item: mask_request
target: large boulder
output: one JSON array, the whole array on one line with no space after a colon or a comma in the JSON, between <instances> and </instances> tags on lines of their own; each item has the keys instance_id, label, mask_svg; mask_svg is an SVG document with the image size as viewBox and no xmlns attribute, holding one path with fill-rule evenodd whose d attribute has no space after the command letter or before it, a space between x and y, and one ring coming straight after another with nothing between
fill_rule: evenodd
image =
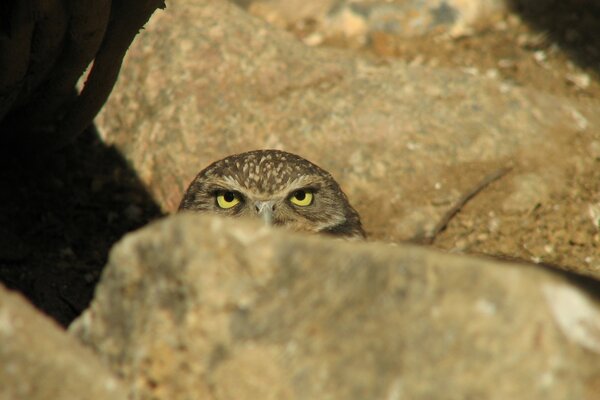
<instances>
[{"instance_id":1,"label":"large boulder","mask_svg":"<svg viewBox=\"0 0 600 400\"><path fill-rule=\"evenodd\" d=\"M10 291L0 284L0 400L70 400L74 399L117 400L126 399L125 392L121 384L95 356L48 317L37 310L20 295Z\"/></svg>"},{"instance_id":2,"label":"large boulder","mask_svg":"<svg viewBox=\"0 0 600 400\"><path fill-rule=\"evenodd\" d=\"M156 15L128 53L119 82L97 122L102 138L122 151L165 211L175 210L187 185L201 168L229 154L259 148L278 148L299 154L332 172L360 213L370 238L397 241L430 235L443 214L490 172L512 164L512 172L494 185L495 190L477 214L479 218L458 242L453 236L445 247L499 254L520 255L531 260L567 264L600 276L600 259L592 255L600 245L600 226L594 227L587 208L598 200L578 196L578 191L598 169L594 157L588 153L600 144L600 105L594 100L580 102L526 89L494 77L474 76L471 71L437 69L369 58L333 49L308 47L290 35L254 17L227 1L183 0L170 4L168 11ZM574 217L556 220L556 207L561 207ZM518 230L527 225L526 235L519 236ZM514 240L514 246L503 246L507 239ZM548 224L538 222L535 218L549 218ZM557 205L555 198L566 199L573 198ZM565 229L560 238L553 233ZM574 254L565 262L563 254Z\"/></svg>"},{"instance_id":3,"label":"large boulder","mask_svg":"<svg viewBox=\"0 0 600 400\"><path fill-rule=\"evenodd\" d=\"M300 236L247 222L184 214L159 222L125 237L113 250L91 306L69 329L129 383L130 397L138 399L391 399L474 398L497 399L596 399L600 389L600 307L597 282L583 280L530 265L504 264L484 259L448 255L416 247L350 242L318 236Z\"/></svg>"}]
</instances>

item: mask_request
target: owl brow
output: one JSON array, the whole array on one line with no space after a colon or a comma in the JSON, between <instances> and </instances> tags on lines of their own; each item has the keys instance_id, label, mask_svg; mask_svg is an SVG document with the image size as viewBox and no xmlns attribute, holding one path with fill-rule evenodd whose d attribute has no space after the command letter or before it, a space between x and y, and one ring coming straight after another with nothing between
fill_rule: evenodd
<instances>
[{"instance_id":1,"label":"owl brow","mask_svg":"<svg viewBox=\"0 0 600 400\"><path fill-rule=\"evenodd\" d=\"M309 187L315 187L316 189L320 188L320 183L313 178L309 177L310 176L303 175L290 180L287 182L288 187L294 187L297 189L296 190Z\"/></svg>"},{"instance_id":2,"label":"owl brow","mask_svg":"<svg viewBox=\"0 0 600 400\"><path fill-rule=\"evenodd\" d=\"M211 197L215 197L219 195L223 194L227 192L232 192L240 201L244 202L245 200L245 196L240 192L238 190L232 189L217 185L213 185L206 191L211 194L210 195Z\"/></svg>"},{"instance_id":3,"label":"owl brow","mask_svg":"<svg viewBox=\"0 0 600 400\"><path fill-rule=\"evenodd\" d=\"M216 182L212 182L211 188L215 190L228 191L235 191L240 193L244 190L242 186L238 184L234 178L230 176L227 176L221 179L216 179Z\"/></svg>"},{"instance_id":4,"label":"owl brow","mask_svg":"<svg viewBox=\"0 0 600 400\"><path fill-rule=\"evenodd\" d=\"M227 192L230 192L240 196L243 194L237 190L229 188L217 186L213 186L208 192L212 194L212 195L223 194Z\"/></svg>"},{"instance_id":5,"label":"owl brow","mask_svg":"<svg viewBox=\"0 0 600 400\"><path fill-rule=\"evenodd\" d=\"M321 188L321 186L317 184L308 184L310 185L298 186L294 187L290 190L287 191L289 197L298 191L301 190L313 193L317 193Z\"/></svg>"}]
</instances>

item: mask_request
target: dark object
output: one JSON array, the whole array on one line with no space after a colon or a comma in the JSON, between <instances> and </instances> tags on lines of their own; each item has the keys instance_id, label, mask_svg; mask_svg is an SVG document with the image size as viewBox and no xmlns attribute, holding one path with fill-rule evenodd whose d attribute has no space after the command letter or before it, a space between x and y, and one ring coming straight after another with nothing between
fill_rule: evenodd
<instances>
[{"instance_id":1,"label":"dark object","mask_svg":"<svg viewBox=\"0 0 600 400\"><path fill-rule=\"evenodd\" d=\"M0 10L0 152L15 154L47 153L63 147L90 125L93 119L107 99L116 81L124 55L136 35L157 8L165 8L164 0L45 0L3 0ZM92 62L92 67L80 95L73 95L76 82Z\"/></svg>"}]
</instances>

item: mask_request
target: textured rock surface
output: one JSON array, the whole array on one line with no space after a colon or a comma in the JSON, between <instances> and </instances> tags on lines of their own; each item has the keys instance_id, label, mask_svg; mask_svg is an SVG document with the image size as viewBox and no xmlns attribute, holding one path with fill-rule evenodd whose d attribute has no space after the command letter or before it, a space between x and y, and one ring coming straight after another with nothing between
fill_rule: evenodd
<instances>
[{"instance_id":1,"label":"textured rock surface","mask_svg":"<svg viewBox=\"0 0 600 400\"><path fill-rule=\"evenodd\" d=\"M242 221L225 220L182 214L129 235L113 251L91 307L69 328L129 382L133 399L399 399L464 398L596 399L600 389L600 312L598 299L561 275L536 267L446 255L415 247L351 243L316 236L308 237L285 234ZM598 284L590 281L589 289L598 291Z\"/></svg>"},{"instance_id":2,"label":"textured rock surface","mask_svg":"<svg viewBox=\"0 0 600 400\"><path fill-rule=\"evenodd\" d=\"M358 209L372 238L398 240L429 232L452 203L493 169L512 163L516 165L513 175L534 174L545 191L537 192L530 204L561 188L573 169L589 168L594 159L578 156L554 157L579 141L597 136L600 116L593 101L584 104L518 88L496 79L477 77L461 71L408 66L401 63L374 61L327 49L310 48L226 2L189 0L171 4L168 11L156 16L128 54L126 64L116 89L97 123L104 138L124 152L158 201L169 211L174 211L187 185L201 168L224 155L256 148L279 148L300 154L332 172ZM501 183L506 187L505 197L524 189L515 199L528 199L531 192L518 183L511 185L512 174ZM506 208L516 208L509 199Z\"/></svg>"},{"instance_id":3,"label":"textured rock surface","mask_svg":"<svg viewBox=\"0 0 600 400\"><path fill-rule=\"evenodd\" d=\"M127 398L120 384L89 350L84 348L53 321L36 310L19 295L6 289L0 284L0 400L33 400L112 399L117 400Z\"/></svg>"},{"instance_id":4,"label":"textured rock surface","mask_svg":"<svg viewBox=\"0 0 600 400\"><path fill-rule=\"evenodd\" d=\"M304 40L308 44L314 44L324 39L340 37L362 43L368 41L372 33L381 32L407 37L411 37L433 33L449 33L453 35L461 35L467 33L476 26L482 24L506 9L506 2L502 0L390 0L386 1L374 0L344 0L340 1L326 0L291 0L239 0L235 1L254 15L258 16L275 25L284 28L295 27L299 29L308 24L317 25L314 32Z\"/></svg>"}]
</instances>

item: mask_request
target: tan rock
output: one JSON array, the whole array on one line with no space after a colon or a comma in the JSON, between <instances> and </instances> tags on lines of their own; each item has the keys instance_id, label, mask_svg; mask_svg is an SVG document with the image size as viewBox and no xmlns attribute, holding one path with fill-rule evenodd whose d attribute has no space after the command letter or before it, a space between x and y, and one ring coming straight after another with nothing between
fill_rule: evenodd
<instances>
[{"instance_id":1,"label":"tan rock","mask_svg":"<svg viewBox=\"0 0 600 400\"><path fill-rule=\"evenodd\" d=\"M455 201L494 168L512 163L524 164L529 177L540 174L549 192L562 189L568 165L575 161L555 156L582 134L572 110L584 117L591 137L600 125L599 105L591 100L586 105L514 87L500 80L470 75L466 72L410 66L397 62L379 62L334 50L309 47L225 1L183 0L169 4L169 10L156 15L128 53L120 79L97 124L104 139L124 153L158 202L168 211L175 210L187 185L200 169L227 155L256 148L278 148L297 153L331 171L358 210L371 238L397 241L428 233ZM459 186L439 185L469 173L471 177ZM549 159L557 173L550 181L545 177ZM520 185L510 185L510 175L501 182L510 190L519 191ZM518 204L520 197L516 194L510 205L514 210L530 206ZM442 196L448 201L433 205L430 199ZM593 163L592 158L577 162Z\"/></svg>"},{"instance_id":2,"label":"tan rock","mask_svg":"<svg viewBox=\"0 0 600 400\"><path fill-rule=\"evenodd\" d=\"M223 1L187 0L174 4L156 18L131 49L118 86L98 123L104 138L124 153L153 195L167 211L174 211L192 177L209 163L232 153L258 148L278 148L297 153L331 171L361 215L369 238L396 242L429 235L445 213L490 172L513 164L512 171L469 201L434 244L444 248L548 262L598 277L597 261L586 261L598 252L591 239L576 249L564 242L545 240L568 222L568 235L587 229L569 218L597 201L588 186L597 181L597 162L588 153L592 142L600 140L600 103L593 99L562 98L522 88L472 67L463 71L410 66L397 62L368 59L360 55L324 48L309 48L287 33L250 16L241 9ZM491 211L496 212L499 230L491 232L486 221L476 221ZM556 249L550 254L530 253L527 248L543 249L548 244ZM561 207L560 221L550 208ZM485 241L466 240L481 235L488 235ZM465 247L455 245L460 238ZM585 204L573 204L580 198Z\"/></svg>"},{"instance_id":3,"label":"tan rock","mask_svg":"<svg viewBox=\"0 0 600 400\"><path fill-rule=\"evenodd\" d=\"M502 0L390 0L386 1L374 0L344 0L340 1L324 0L236 0L235 2L247 9L250 13L282 28L301 25L308 22L316 25L316 30L328 37L343 37L365 42L369 34L376 32L384 32L404 37L412 37L434 33L449 33L453 35L463 35L472 31L475 27L484 25L497 15L506 10L506 2Z\"/></svg>"},{"instance_id":4,"label":"tan rock","mask_svg":"<svg viewBox=\"0 0 600 400\"><path fill-rule=\"evenodd\" d=\"M574 277L531 266L492 262L484 259L452 256L415 247L365 243L351 243L319 236L306 237L273 230L241 220L228 220L184 214L164 220L124 238L114 249L91 306L69 329L96 352L130 384L130 398L143 399L388 399L474 398L497 399L595 399L600 373L600 306L597 298L598 282L587 281L587 288Z\"/></svg>"},{"instance_id":5,"label":"tan rock","mask_svg":"<svg viewBox=\"0 0 600 400\"><path fill-rule=\"evenodd\" d=\"M52 320L35 309L20 295L10 291L0 284L0 400L71 400L76 399L113 400L126 399L125 393L120 383L88 349L83 348L77 340L69 335Z\"/></svg>"}]
</instances>

